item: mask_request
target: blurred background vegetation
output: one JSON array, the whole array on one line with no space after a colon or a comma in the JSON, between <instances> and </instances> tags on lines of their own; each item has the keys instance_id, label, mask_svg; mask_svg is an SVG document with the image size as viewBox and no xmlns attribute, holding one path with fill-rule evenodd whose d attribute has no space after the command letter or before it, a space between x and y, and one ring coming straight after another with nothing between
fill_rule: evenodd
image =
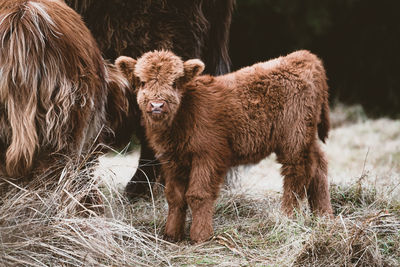
<instances>
[{"instance_id":1,"label":"blurred background vegetation","mask_svg":"<svg viewBox=\"0 0 400 267\"><path fill-rule=\"evenodd\" d=\"M399 16L400 6L400 0L304 0L300 1L284 0L237 0L237 5L231 28L231 34L230 53L234 70L241 67L289 53L298 49L307 49L318 55L324 62L327 72L331 93L331 102L338 101L349 104L360 103L368 114L376 116L387 115L399 117L400 111L400 20Z\"/></svg>"}]
</instances>

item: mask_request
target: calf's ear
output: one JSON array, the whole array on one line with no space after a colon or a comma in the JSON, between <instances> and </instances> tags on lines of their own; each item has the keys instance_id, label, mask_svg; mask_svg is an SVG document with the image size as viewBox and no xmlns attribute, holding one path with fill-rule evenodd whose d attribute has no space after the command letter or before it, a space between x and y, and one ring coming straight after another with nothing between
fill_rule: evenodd
<instances>
[{"instance_id":1,"label":"calf's ear","mask_svg":"<svg viewBox=\"0 0 400 267\"><path fill-rule=\"evenodd\" d=\"M138 77L135 76L134 73L135 66L137 61L131 57L121 56L116 59L115 64L117 68L128 80L131 84L131 85L136 86L138 82Z\"/></svg>"},{"instance_id":2,"label":"calf's ear","mask_svg":"<svg viewBox=\"0 0 400 267\"><path fill-rule=\"evenodd\" d=\"M205 66L203 62L201 60L197 59L191 59L184 62L184 77L187 82L191 80L196 76L201 74L204 70Z\"/></svg>"}]
</instances>

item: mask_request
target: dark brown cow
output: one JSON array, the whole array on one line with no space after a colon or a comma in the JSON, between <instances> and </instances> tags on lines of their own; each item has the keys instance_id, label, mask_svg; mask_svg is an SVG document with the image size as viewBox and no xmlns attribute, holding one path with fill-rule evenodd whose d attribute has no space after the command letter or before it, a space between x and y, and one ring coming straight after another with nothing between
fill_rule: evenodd
<instances>
[{"instance_id":1,"label":"dark brown cow","mask_svg":"<svg viewBox=\"0 0 400 267\"><path fill-rule=\"evenodd\" d=\"M173 240L182 240L187 206L191 207L193 218L190 234L192 241L199 242L207 239L213 234L212 219L214 204L228 169L239 164L256 163L272 153L276 153L278 161L282 164L282 174L284 178L282 210L290 215L298 205L298 201L307 195L311 210L318 214L332 216L327 177L327 163L318 143L318 137L323 141L327 138L329 127L328 87L324 68L320 60L308 51L300 51L269 61L250 66L233 73L217 77L207 75L199 76L205 65L198 59L185 61L168 51L157 51L144 54L137 62L133 58L122 57L115 63L131 82L138 85L137 100L144 117L146 136L161 162L162 173L166 184L165 193L169 206L169 211L165 231L166 238Z\"/></svg>"},{"instance_id":2,"label":"dark brown cow","mask_svg":"<svg viewBox=\"0 0 400 267\"><path fill-rule=\"evenodd\" d=\"M134 95L127 81L115 67L105 63L94 39L78 14L61 1L41 0L1 0L0 6L0 175L11 178L30 177L34 174L41 174L44 170L65 157L78 158L88 152L89 148L99 141L106 140L112 142L112 132L118 130L126 119L135 116L128 111L128 99Z\"/></svg>"},{"instance_id":3,"label":"dark brown cow","mask_svg":"<svg viewBox=\"0 0 400 267\"><path fill-rule=\"evenodd\" d=\"M223 74L229 71L230 62L227 50L229 29L235 0L192 0L188 1L160 0L65 0L69 5L77 10L83 17L98 43L106 58L113 60L120 55L127 55L135 58L150 50L159 49L168 49L173 51L184 59L201 58L207 65L206 72L215 75ZM158 172L158 161L154 158L154 153L148 146L139 118L135 119L131 117L129 125L125 124L115 132L117 145L124 144L132 133L134 129L138 129L137 134L141 144L141 153L139 163L139 168L126 188L127 195L133 198L142 195L149 195L149 187L147 180L154 182ZM136 101L131 102L132 109L138 109Z\"/></svg>"}]
</instances>

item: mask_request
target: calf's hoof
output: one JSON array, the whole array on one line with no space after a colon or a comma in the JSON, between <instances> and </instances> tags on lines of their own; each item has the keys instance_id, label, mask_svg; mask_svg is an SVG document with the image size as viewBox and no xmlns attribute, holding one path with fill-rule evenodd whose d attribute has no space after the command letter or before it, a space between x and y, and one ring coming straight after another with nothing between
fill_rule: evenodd
<instances>
[{"instance_id":1,"label":"calf's hoof","mask_svg":"<svg viewBox=\"0 0 400 267\"><path fill-rule=\"evenodd\" d=\"M207 226L208 227L201 228L197 228L197 229L192 227L190 233L190 238L192 243L201 243L207 241L211 239L213 235L213 229L211 225L211 227Z\"/></svg>"},{"instance_id":2,"label":"calf's hoof","mask_svg":"<svg viewBox=\"0 0 400 267\"><path fill-rule=\"evenodd\" d=\"M321 210L317 210L313 211L314 214L319 217L325 217L329 219L334 219L335 217L333 213L333 212L332 208L328 208Z\"/></svg>"},{"instance_id":3,"label":"calf's hoof","mask_svg":"<svg viewBox=\"0 0 400 267\"><path fill-rule=\"evenodd\" d=\"M181 234L169 235L171 234L164 233L163 239L166 241L173 243L178 242L183 240L183 235Z\"/></svg>"}]
</instances>

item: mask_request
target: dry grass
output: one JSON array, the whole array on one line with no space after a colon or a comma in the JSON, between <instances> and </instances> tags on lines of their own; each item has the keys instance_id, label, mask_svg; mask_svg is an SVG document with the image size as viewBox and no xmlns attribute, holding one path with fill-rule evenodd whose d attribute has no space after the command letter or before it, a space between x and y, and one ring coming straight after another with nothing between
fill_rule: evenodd
<instances>
[{"instance_id":1,"label":"dry grass","mask_svg":"<svg viewBox=\"0 0 400 267\"><path fill-rule=\"evenodd\" d=\"M215 234L213 240L199 245L191 245L188 239L175 245L161 240L167 205L162 194L149 201L141 200L132 204L127 202L121 194L120 178L111 172L97 172L93 179L89 174L94 172L84 164L69 163L59 167L64 169L63 176L52 182L42 177L33 181L22 188L11 184L0 178L0 186L3 190L0 201L0 266L221 266L400 266L400 208L398 163L392 158L397 156L392 147L386 148L387 154L370 149L367 156L363 149L355 147L354 165L347 162L342 169L349 173L347 181L341 178L331 184L332 201L336 216L334 220L313 217L305 206L294 218L287 218L280 213L280 190L264 192L262 198L251 192L244 193L237 186L225 188L217 204L214 220ZM339 132L353 132L362 124L375 125L373 121L361 118L355 121L339 123L332 133L331 142L327 145L329 157L335 156L335 148L329 147L341 145L343 141L337 140L334 136L346 137ZM396 132L391 130L380 137L395 146ZM340 164L334 161L329 172L340 173ZM248 167L241 170L242 175L253 171ZM382 173L386 175L381 183L376 182ZM346 170L355 165L353 170L356 175ZM91 195L90 202L85 196Z\"/></svg>"}]
</instances>

